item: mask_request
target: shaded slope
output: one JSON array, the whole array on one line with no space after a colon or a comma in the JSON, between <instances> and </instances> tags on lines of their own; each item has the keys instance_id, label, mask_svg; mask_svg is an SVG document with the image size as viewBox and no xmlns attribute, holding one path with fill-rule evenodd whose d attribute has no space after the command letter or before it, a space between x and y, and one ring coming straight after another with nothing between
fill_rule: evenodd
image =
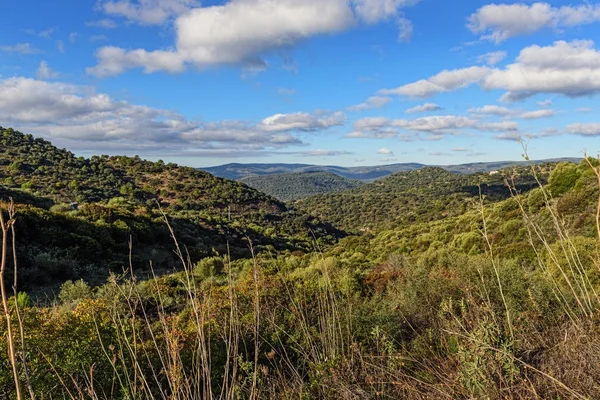
<instances>
[{"instance_id":1,"label":"shaded slope","mask_svg":"<svg viewBox=\"0 0 600 400\"><path fill-rule=\"evenodd\" d=\"M159 207L165 212L174 228L177 238L189 253L193 262L211 255L229 253L235 258L251 256L248 248L250 239L258 252L266 250L274 251L308 249L312 248L315 235L322 243L330 243L341 236L340 232L304 213L287 209L285 204L241 183L218 178L204 172L171 164L149 162L136 157L93 156L89 159L74 156L71 152L57 148L47 141L9 129L0 129L0 200L12 196L19 205L18 229L21 253L22 278L25 284L40 285L77 278L102 281L110 270L118 272L129 268L129 239L133 245L133 268L148 269L151 260L156 268L172 268L175 264L172 250L173 242Z\"/></svg>"}]
</instances>

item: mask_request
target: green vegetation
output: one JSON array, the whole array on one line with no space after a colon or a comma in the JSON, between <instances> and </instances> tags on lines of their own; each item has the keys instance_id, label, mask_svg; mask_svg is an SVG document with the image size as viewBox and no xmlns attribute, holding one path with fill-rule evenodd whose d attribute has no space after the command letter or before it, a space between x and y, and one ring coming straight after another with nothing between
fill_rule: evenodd
<instances>
[{"instance_id":1,"label":"green vegetation","mask_svg":"<svg viewBox=\"0 0 600 400\"><path fill-rule=\"evenodd\" d=\"M398 173L366 185L347 191L315 196L295 202L294 207L307 211L348 231L355 232L370 232L397 226L404 226L410 224L435 220L464 213L474 198L478 198L480 192L487 197L488 201L498 201L510 197L510 192L505 183L506 179L515 179L518 191L526 191L538 185L527 167L518 167L502 170L495 174L481 173L469 175L453 173L437 167L430 167L412 171ZM545 164L540 173L543 178L547 173L550 164Z\"/></svg>"},{"instance_id":2,"label":"green vegetation","mask_svg":"<svg viewBox=\"0 0 600 400\"><path fill-rule=\"evenodd\" d=\"M16 382L23 398L112 399L299 399L440 399L599 399L600 393L600 259L600 165L592 157L577 164L565 163L507 170L497 174L456 175L437 168L399 174L345 193L348 209L361 213L359 222L338 217L346 225L360 227L372 218L371 232L315 245L315 252L262 249L251 239L249 254L231 258L224 253L191 259L186 250L187 221L204 209L179 209L159 195L167 216L162 222L167 234L155 247L174 249L174 257L164 262L179 271L143 280L128 274L112 274L97 287L79 279L65 279L51 304L27 297L22 288L9 289L15 267L11 243L16 236L18 270L27 253L35 223L59 224L74 220L98 227L97 221L55 202L49 189L18 189L26 180L15 174L9 192L26 206L1 205L6 254L0 276L5 283L0 336L0 398L17 399ZM115 168L137 191L142 178L127 168ZM101 197L79 206L112 208L111 200ZM329 194L297 203L314 205L341 194ZM134 200L126 201L134 221L141 215ZM385 209L369 215L363 202ZM260 194L239 185L261 205ZM22 224L29 212L38 216L34 223ZM153 259L149 244L139 258ZM74 254L94 246L78 244ZM228 181L215 180L215 185L236 186ZM265 215L255 225L272 223ZM65 250L77 238L67 237ZM275 207L284 205L264 196ZM393 211L414 217L395 217ZM17 223L10 229L14 211ZM105 163L116 166L115 157ZM69 259L77 269L79 260ZM107 257L101 251L93 257Z\"/></svg>"},{"instance_id":3,"label":"green vegetation","mask_svg":"<svg viewBox=\"0 0 600 400\"><path fill-rule=\"evenodd\" d=\"M241 179L242 182L260 191L283 201L290 201L305 198L314 195L332 193L355 188L361 186L361 182L355 180L344 178L332 173L326 172L307 172L303 173L275 174L271 175L246 177Z\"/></svg>"},{"instance_id":4,"label":"green vegetation","mask_svg":"<svg viewBox=\"0 0 600 400\"><path fill-rule=\"evenodd\" d=\"M234 258L249 257L248 238L259 251L291 251L312 249L314 235L319 237L321 243L329 243L341 236L340 232L308 215L288 209L284 204L241 183L225 180L197 170L161 162L148 162L139 158L96 156L86 159L55 147L47 141L9 129L0 129L0 198L12 197L17 204L19 215L17 223L22 287L27 290L36 287L49 287L69 279L84 279L93 284L104 283L110 271L119 273L130 266L130 239L132 246L132 267L142 275L152 265L155 271L171 271L174 265L171 235L164 223L163 211L168 217L194 263L207 256L229 254Z\"/></svg>"}]
</instances>

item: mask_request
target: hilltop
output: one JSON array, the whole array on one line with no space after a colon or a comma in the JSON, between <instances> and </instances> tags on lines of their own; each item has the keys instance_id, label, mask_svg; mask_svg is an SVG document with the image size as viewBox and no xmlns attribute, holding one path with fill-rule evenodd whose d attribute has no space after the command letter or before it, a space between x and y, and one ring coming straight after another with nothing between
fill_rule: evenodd
<instances>
[{"instance_id":1,"label":"hilltop","mask_svg":"<svg viewBox=\"0 0 600 400\"><path fill-rule=\"evenodd\" d=\"M362 185L361 181L345 178L329 172L313 171L315 172L292 173L255 176L250 176L239 179L240 181L264 193L286 202L300 199L319 194L323 194L341 191L358 187Z\"/></svg>"}]
</instances>

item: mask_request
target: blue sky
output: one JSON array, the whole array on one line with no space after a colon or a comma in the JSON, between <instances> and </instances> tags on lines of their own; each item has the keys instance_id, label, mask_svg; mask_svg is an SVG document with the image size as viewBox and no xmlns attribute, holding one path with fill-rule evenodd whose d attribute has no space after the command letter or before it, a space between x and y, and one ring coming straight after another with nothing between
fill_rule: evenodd
<instances>
[{"instance_id":1,"label":"blue sky","mask_svg":"<svg viewBox=\"0 0 600 400\"><path fill-rule=\"evenodd\" d=\"M523 138L533 159L579 155L599 152L600 44L592 41L600 35L600 3L557 1L551 3L425 0L242 0L219 1L173 0L23 0L0 4L4 30L0 40L0 123L47 139L78 154L126 154L166 160L197 167L234 162L292 162L351 166L408 162L451 164L521 158L522 148L515 139Z\"/></svg>"}]
</instances>

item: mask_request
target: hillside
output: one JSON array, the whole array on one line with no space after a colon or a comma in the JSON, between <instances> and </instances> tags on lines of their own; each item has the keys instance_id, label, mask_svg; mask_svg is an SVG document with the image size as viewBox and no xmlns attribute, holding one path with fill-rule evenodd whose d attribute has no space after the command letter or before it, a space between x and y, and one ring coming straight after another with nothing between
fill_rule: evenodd
<instances>
[{"instance_id":1,"label":"hillside","mask_svg":"<svg viewBox=\"0 0 600 400\"><path fill-rule=\"evenodd\" d=\"M297 201L293 204L297 209L309 211L341 228L352 232L371 231L440 219L459 214L465 211L473 201L479 199L479 191L491 201L497 201L509 198L510 192L505 183L505 179L514 174L519 191L526 191L536 186L536 182L525 167L503 170L499 173L493 175L481 173L469 175L454 173L438 167L428 167L422 169L394 174L380 180L346 191L315 196ZM543 170L542 177L548 172Z\"/></svg>"},{"instance_id":2,"label":"hillside","mask_svg":"<svg viewBox=\"0 0 600 400\"><path fill-rule=\"evenodd\" d=\"M265 250L290 251L312 248L315 235L322 243L330 243L340 236L340 232L304 213L290 210L281 202L241 183L222 179L194 169L161 162L148 162L139 158L96 156L90 158L76 157L69 151L57 148L47 141L9 129L0 129L0 198L13 197L18 204L20 217L17 222L19 232L21 276L24 285L44 285L82 277L91 283L103 282L110 270L119 273L129 268L129 242L131 238L133 249L132 266L137 270L148 270L151 261L156 269L173 268L172 240L162 214L161 208L173 226L178 239L194 262L205 257L230 253L235 258L250 256L248 238L258 252Z\"/></svg>"},{"instance_id":3,"label":"hillside","mask_svg":"<svg viewBox=\"0 0 600 400\"><path fill-rule=\"evenodd\" d=\"M350 179L359 180L367 182L382 178L398 172L408 172L429 166L418 163L402 163L386 165L351 167L329 166L302 164L266 163L246 164L233 163L219 166L199 168L216 176L236 180L240 180L247 177L289 173L313 172L317 171L328 172ZM489 172L513 166L525 166L531 163L540 164L551 162L578 162L582 159L574 158L553 159L532 161L512 161L482 162L453 165L428 165L432 167L439 167L451 172L466 174L470 174L482 172Z\"/></svg>"},{"instance_id":4,"label":"hillside","mask_svg":"<svg viewBox=\"0 0 600 400\"><path fill-rule=\"evenodd\" d=\"M329 172L316 172L293 173L243 177L240 181L264 193L286 202L300 199L318 194L324 194L341 191L358 187L361 185L360 181L344 178Z\"/></svg>"},{"instance_id":5,"label":"hillside","mask_svg":"<svg viewBox=\"0 0 600 400\"><path fill-rule=\"evenodd\" d=\"M23 292L14 304L20 304L28 352L23 353L31 378L22 377L39 397L69 393L103 393L110 397L161 398L166 391L182 398L213 398L220 392L258 398L384 398L428 399L445 398L586 399L600 396L598 369L592 367L599 356L600 262L595 220L599 195L600 162L591 158L595 171L586 163L549 165L515 172L517 181L529 182L528 173L547 178L548 184L509 197L495 185L495 178L487 182L485 200L456 209L456 187L482 180L485 175L463 176L435 168L395 175L378 182L380 189L398 195L408 192L425 200L435 196L443 208L423 208L420 220L386 229L375 235L351 236L316 254L261 254L254 260L213 257L188 265L187 270L141 282L113 279L94 290L82 282L67 282L61 287L56 306L34 306ZM14 385L9 367L0 369L0 393L9 393ZM466 186L457 196L465 201L473 187ZM0 354L0 361L8 365L6 344ZM0 335L6 335L6 324L0 324ZM54 373L46 372L51 361ZM422 189L410 191L418 183Z\"/></svg>"}]
</instances>

